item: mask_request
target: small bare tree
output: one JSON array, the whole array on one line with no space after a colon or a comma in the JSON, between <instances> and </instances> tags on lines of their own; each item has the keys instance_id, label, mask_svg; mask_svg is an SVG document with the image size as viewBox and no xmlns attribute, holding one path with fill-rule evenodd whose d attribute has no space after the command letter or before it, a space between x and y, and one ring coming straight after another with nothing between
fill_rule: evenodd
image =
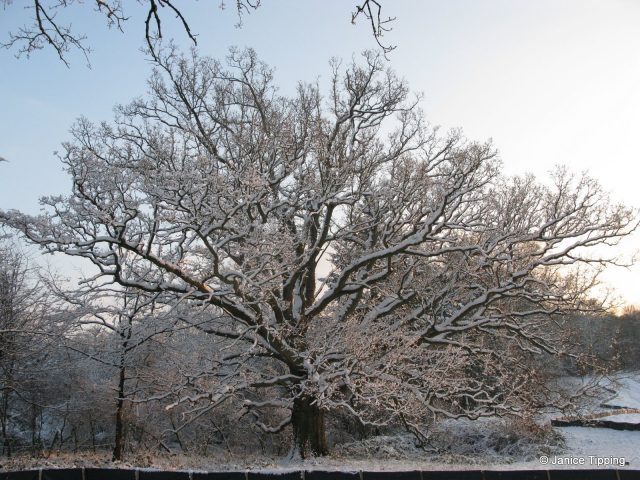
<instances>
[{"instance_id":1,"label":"small bare tree","mask_svg":"<svg viewBox=\"0 0 640 480\"><path fill-rule=\"evenodd\" d=\"M118 461L123 459L126 436L125 415L135 401L144 400L144 393L147 388L143 377L149 376L147 345L169 332L173 333L179 330L177 317L171 316L167 309L159 299L162 295L158 293L150 294L143 291L118 288L112 285L87 282L77 289L61 288L55 284L50 285L57 297L70 307L69 320L71 334L67 336L65 347L90 359L108 371L115 372L115 385L111 388L115 395L115 404L113 410L114 424L114 437L113 460ZM157 372L158 378L162 377L162 372Z\"/></svg>"},{"instance_id":2,"label":"small bare tree","mask_svg":"<svg viewBox=\"0 0 640 480\"><path fill-rule=\"evenodd\" d=\"M325 412L340 409L366 423L381 425L402 421L416 433L431 416L475 417L521 409L521 389L535 376L509 352L553 351L552 340L538 324L546 317L589 307L585 299L594 280L590 267L612 263L591 247L614 244L635 227L634 211L611 203L594 180L559 170L547 187L530 177L509 179L499 175L500 164L491 145L466 141L457 130L442 136L426 123L405 83L386 68L378 54L365 54L362 65L334 63L327 96L315 85L301 84L292 98L278 95L271 70L250 51L232 51L225 64L193 54L187 58L170 49L157 57L157 69L149 82L149 95L119 109L115 123L97 126L80 119L62 158L74 183L71 196L42 199L51 212L40 216L0 211L0 219L46 250L89 259L105 278L129 289L169 295L209 316L205 331L226 345L212 353L209 375L185 372L183 393L175 404L191 404L190 414L200 416L224 402L234 402L265 431L278 432L292 425L294 451L302 455L326 453Z\"/></svg>"}]
</instances>

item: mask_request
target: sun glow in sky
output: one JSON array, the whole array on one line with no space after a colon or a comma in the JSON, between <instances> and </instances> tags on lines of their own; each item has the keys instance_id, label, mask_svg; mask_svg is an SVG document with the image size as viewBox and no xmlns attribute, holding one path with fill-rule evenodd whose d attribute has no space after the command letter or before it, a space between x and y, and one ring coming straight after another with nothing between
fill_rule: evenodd
<instances>
[{"instance_id":1,"label":"sun glow in sky","mask_svg":"<svg viewBox=\"0 0 640 480\"><path fill-rule=\"evenodd\" d=\"M554 165L563 164L578 172L587 170L603 184L615 200L640 208L640 2L633 0L485 0L391 0L383 2L385 14L397 17L383 41L398 47L389 56L389 66L407 79L412 89L425 93L422 107L430 121L446 128L461 127L470 139L494 139L507 173L545 175ZM129 17L124 34L107 28L88 1L63 12L79 33L86 33L92 50L90 70L80 54L70 53L71 69L58 62L53 51L36 52L30 59L14 59L15 51L0 50L0 155L11 161L0 165L0 208L37 212L39 196L69 192L69 182L53 152L69 137L68 128L81 114L94 121L110 120L113 106L143 94L151 66L139 49L143 44L143 15L137 2L125 2ZM350 58L363 50L377 48L365 21L352 25L349 17L356 0L264 0L262 7L244 18L242 28L236 28L237 19L231 4L223 12L217 8L218 2L185 2L184 12L198 36L198 49L204 54L222 58L231 45L254 47L262 59L276 68L276 80L283 93L291 92L298 80L327 80L330 57ZM640 305L640 266L607 270L604 278L626 302ZM0 10L0 41L5 42L8 33L29 20L21 0ZM173 36L181 47L188 48L190 42L166 15L164 37ZM640 243L637 233L617 249L621 255L631 255Z\"/></svg>"}]
</instances>

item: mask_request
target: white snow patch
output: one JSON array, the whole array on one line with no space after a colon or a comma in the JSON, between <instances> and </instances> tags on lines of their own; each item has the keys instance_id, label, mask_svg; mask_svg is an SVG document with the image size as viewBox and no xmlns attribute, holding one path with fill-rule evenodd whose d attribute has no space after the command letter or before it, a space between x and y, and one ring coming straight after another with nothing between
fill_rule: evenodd
<instances>
[{"instance_id":1,"label":"white snow patch","mask_svg":"<svg viewBox=\"0 0 640 480\"><path fill-rule=\"evenodd\" d=\"M599 418L598 420L603 420L615 422L627 423L640 424L640 414L620 414L618 415L613 415Z\"/></svg>"},{"instance_id":2,"label":"white snow patch","mask_svg":"<svg viewBox=\"0 0 640 480\"><path fill-rule=\"evenodd\" d=\"M604 405L615 406L627 408L640 408L640 372L633 372L616 377L613 383L612 381L609 387L616 392L615 394L604 402Z\"/></svg>"}]
</instances>

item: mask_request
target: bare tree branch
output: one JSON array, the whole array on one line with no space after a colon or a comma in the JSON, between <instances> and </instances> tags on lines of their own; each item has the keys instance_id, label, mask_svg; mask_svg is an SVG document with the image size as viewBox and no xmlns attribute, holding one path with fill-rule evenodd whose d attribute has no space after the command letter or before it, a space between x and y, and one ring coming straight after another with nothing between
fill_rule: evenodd
<instances>
[{"instance_id":1,"label":"bare tree branch","mask_svg":"<svg viewBox=\"0 0 640 480\"><path fill-rule=\"evenodd\" d=\"M66 10L76 6L84 8L83 2L75 0L54 0L48 3L41 0L31 0L30 5L26 8L32 12L30 22L10 32L8 40L0 45L8 49L16 48L18 58L23 55L28 58L33 52L47 48L52 48L63 63L69 68L68 54L74 49L81 52L90 67L89 58L91 50L87 43L87 37L62 20ZM189 20L183 12L185 7L172 0L138 0L138 3L146 8L144 24L145 42L153 57L163 36L162 27L162 12L167 11L177 19L187 36L196 45L198 36L191 30ZM396 47L382 44L381 36L392 29L389 26L396 18L383 18L381 2L368 0L356 6L356 10L352 14L352 24L361 16L365 16L371 25L373 37L386 55ZM124 3L120 0L96 0L86 3L94 5L94 10L105 17L108 27L114 27L123 33L125 23L131 19L124 13ZM261 7L261 0L235 0L235 7L238 18L238 26L242 25L243 16ZM12 0L1 0L5 10L13 4ZM226 1L220 0L220 9L226 8Z\"/></svg>"}]
</instances>

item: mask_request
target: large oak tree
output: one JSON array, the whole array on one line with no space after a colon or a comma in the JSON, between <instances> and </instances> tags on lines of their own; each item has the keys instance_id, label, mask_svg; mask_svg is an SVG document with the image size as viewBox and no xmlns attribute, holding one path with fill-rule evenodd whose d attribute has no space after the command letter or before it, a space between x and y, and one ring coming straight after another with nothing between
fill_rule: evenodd
<instances>
[{"instance_id":1,"label":"large oak tree","mask_svg":"<svg viewBox=\"0 0 640 480\"><path fill-rule=\"evenodd\" d=\"M194 322L221 345L210 362L210 372L185 373L179 403L191 404L194 417L226 402L253 417L262 430L275 432L292 427L295 451L302 455L327 453L325 413L340 410L364 423L381 425L399 421L417 434L432 416L470 417L521 411L531 400L535 376L521 355L557 350L543 325L550 316L595 306L587 298L598 266L611 262L595 247L615 243L635 227L634 211L611 203L594 180L559 169L545 186L531 177L505 178L492 145L467 141L458 130L443 134L425 122L416 98L376 54L365 54L358 65L335 62L326 93L316 84L300 84L294 96L279 95L271 71L252 51L231 51L226 63L170 50L159 53L147 95L119 109L114 122L97 125L80 119L61 157L72 179L72 194L42 199L49 212L39 216L0 211L0 219L46 250L88 259L100 270L95 281L114 282L128 289L173 296L172 303L185 306L181 322Z\"/></svg>"}]
</instances>

